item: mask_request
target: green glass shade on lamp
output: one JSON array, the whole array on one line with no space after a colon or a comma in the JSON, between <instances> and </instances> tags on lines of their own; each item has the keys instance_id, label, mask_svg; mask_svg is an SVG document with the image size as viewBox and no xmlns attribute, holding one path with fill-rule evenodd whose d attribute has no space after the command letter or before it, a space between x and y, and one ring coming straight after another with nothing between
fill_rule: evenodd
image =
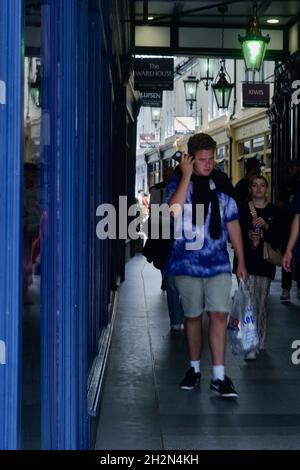
<instances>
[{"instance_id":1,"label":"green glass shade on lamp","mask_svg":"<svg viewBox=\"0 0 300 470\"><path fill-rule=\"evenodd\" d=\"M192 111L193 103L196 102L197 96L197 90L199 82L199 80L194 76L188 76L186 80L183 80L185 93L185 100L190 104L190 108Z\"/></svg>"},{"instance_id":2,"label":"green glass shade on lamp","mask_svg":"<svg viewBox=\"0 0 300 470\"><path fill-rule=\"evenodd\" d=\"M200 82L201 80L204 84L206 91L208 91L210 84L213 80L213 68L210 62L209 63L209 58L208 58L201 60L200 73Z\"/></svg>"},{"instance_id":3,"label":"green glass shade on lamp","mask_svg":"<svg viewBox=\"0 0 300 470\"><path fill-rule=\"evenodd\" d=\"M230 78L226 70L225 65L225 60L223 59L220 61L221 65L220 70L214 84L212 84L212 87L217 104L218 108L220 109L224 108L228 108L230 100L232 90L235 85L230 82ZM228 77L229 81L225 78Z\"/></svg>"},{"instance_id":4,"label":"green glass shade on lamp","mask_svg":"<svg viewBox=\"0 0 300 470\"><path fill-rule=\"evenodd\" d=\"M243 37L239 35L239 42L241 43L243 55L247 71L259 71L263 62L267 47L270 40L269 35L265 36L262 36L260 27L256 16L253 16L250 22L246 32L246 36Z\"/></svg>"}]
</instances>

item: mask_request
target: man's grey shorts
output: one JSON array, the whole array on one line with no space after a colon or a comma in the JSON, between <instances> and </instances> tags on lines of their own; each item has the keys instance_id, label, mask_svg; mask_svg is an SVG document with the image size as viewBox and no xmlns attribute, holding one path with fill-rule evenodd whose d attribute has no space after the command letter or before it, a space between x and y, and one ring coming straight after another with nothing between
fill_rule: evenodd
<instances>
[{"instance_id":1,"label":"man's grey shorts","mask_svg":"<svg viewBox=\"0 0 300 470\"><path fill-rule=\"evenodd\" d=\"M224 312L228 313L230 309L231 301L230 297L232 280L230 273L223 273L212 277L203 278L188 276L175 276L175 284L179 293L181 302L185 316L192 318L201 315L203 311L212 312Z\"/></svg>"}]
</instances>

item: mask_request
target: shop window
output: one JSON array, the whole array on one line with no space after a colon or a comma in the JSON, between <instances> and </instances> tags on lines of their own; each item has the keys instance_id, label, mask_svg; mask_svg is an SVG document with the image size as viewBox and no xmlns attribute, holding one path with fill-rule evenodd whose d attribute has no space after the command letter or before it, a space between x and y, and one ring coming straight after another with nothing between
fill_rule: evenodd
<instances>
[{"instance_id":1,"label":"shop window","mask_svg":"<svg viewBox=\"0 0 300 470\"><path fill-rule=\"evenodd\" d=\"M224 146L219 146L217 149L215 163L215 167L229 175L230 171L229 164L229 146L227 145L222 145Z\"/></svg>"},{"instance_id":2,"label":"shop window","mask_svg":"<svg viewBox=\"0 0 300 470\"><path fill-rule=\"evenodd\" d=\"M250 154L251 146L251 142L250 140L245 142L244 141L241 145L241 147L242 151L241 154L245 155L249 155Z\"/></svg>"},{"instance_id":3,"label":"shop window","mask_svg":"<svg viewBox=\"0 0 300 470\"><path fill-rule=\"evenodd\" d=\"M245 173L245 163L248 158L256 157L263 161L265 165L263 171L264 176L272 177L270 174L272 165L271 158L271 140L270 133L266 133L261 135L240 143L238 145L238 161L240 162L239 169L239 177L242 177Z\"/></svg>"},{"instance_id":4,"label":"shop window","mask_svg":"<svg viewBox=\"0 0 300 470\"><path fill-rule=\"evenodd\" d=\"M253 139L253 152L254 152L264 151L264 136L260 136L258 137Z\"/></svg>"},{"instance_id":5,"label":"shop window","mask_svg":"<svg viewBox=\"0 0 300 470\"><path fill-rule=\"evenodd\" d=\"M152 186L156 184L155 179L155 173L151 173L149 176L149 187L151 188Z\"/></svg>"}]
</instances>

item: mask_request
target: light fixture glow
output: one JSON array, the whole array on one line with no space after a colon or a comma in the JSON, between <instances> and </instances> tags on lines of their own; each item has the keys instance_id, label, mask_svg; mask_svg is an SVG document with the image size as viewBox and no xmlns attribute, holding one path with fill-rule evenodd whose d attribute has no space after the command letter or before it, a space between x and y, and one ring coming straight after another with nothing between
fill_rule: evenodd
<instances>
[{"instance_id":1,"label":"light fixture glow","mask_svg":"<svg viewBox=\"0 0 300 470\"><path fill-rule=\"evenodd\" d=\"M213 80L213 71L210 61L209 63L209 58L205 59L204 60L203 58L204 62L202 61L200 68L200 82L201 80L204 84L206 91L209 89L210 82L214 81Z\"/></svg>"},{"instance_id":2,"label":"light fixture glow","mask_svg":"<svg viewBox=\"0 0 300 470\"><path fill-rule=\"evenodd\" d=\"M279 20L274 18L270 19L269 20L268 18L267 23L271 24L275 24L279 23Z\"/></svg>"},{"instance_id":3,"label":"light fixture glow","mask_svg":"<svg viewBox=\"0 0 300 470\"><path fill-rule=\"evenodd\" d=\"M152 16L148 16L148 20L150 21L154 19L154 17Z\"/></svg>"},{"instance_id":4,"label":"light fixture glow","mask_svg":"<svg viewBox=\"0 0 300 470\"><path fill-rule=\"evenodd\" d=\"M161 116L161 108L159 107L151 107L151 119L154 124L155 128L156 128L158 123L160 122Z\"/></svg>"},{"instance_id":5,"label":"light fixture glow","mask_svg":"<svg viewBox=\"0 0 300 470\"><path fill-rule=\"evenodd\" d=\"M190 103L190 108L192 111L193 104L196 100L197 93L197 89L199 81L195 76L188 76L186 80L183 80L185 93L185 97L186 101Z\"/></svg>"},{"instance_id":6,"label":"light fixture glow","mask_svg":"<svg viewBox=\"0 0 300 470\"><path fill-rule=\"evenodd\" d=\"M254 72L260 70L266 52L267 46L270 40L269 35L263 36L261 32L260 26L255 12L254 16L251 19L248 26L245 37L239 36L239 41L241 45L245 63L246 69L248 71L250 70Z\"/></svg>"}]
</instances>

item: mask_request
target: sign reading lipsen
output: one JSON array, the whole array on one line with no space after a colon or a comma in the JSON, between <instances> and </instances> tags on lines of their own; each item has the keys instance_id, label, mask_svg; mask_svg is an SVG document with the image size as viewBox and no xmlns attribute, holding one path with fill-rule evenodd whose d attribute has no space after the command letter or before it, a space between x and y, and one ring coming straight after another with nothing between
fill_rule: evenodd
<instances>
[{"instance_id":1,"label":"sign reading lipsen","mask_svg":"<svg viewBox=\"0 0 300 470\"><path fill-rule=\"evenodd\" d=\"M146 59L134 59L134 88L137 90L142 90L151 88L155 88L161 90L173 90L174 66L174 59L171 58L167 59L153 59L150 58Z\"/></svg>"},{"instance_id":2,"label":"sign reading lipsen","mask_svg":"<svg viewBox=\"0 0 300 470\"><path fill-rule=\"evenodd\" d=\"M261 83L243 83L242 85L243 107L269 107L269 84Z\"/></svg>"},{"instance_id":3,"label":"sign reading lipsen","mask_svg":"<svg viewBox=\"0 0 300 470\"><path fill-rule=\"evenodd\" d=\"M140 91L142 102L142 106L149 107L162 107L162 91Z\"/></svg>"}]
</instances>

